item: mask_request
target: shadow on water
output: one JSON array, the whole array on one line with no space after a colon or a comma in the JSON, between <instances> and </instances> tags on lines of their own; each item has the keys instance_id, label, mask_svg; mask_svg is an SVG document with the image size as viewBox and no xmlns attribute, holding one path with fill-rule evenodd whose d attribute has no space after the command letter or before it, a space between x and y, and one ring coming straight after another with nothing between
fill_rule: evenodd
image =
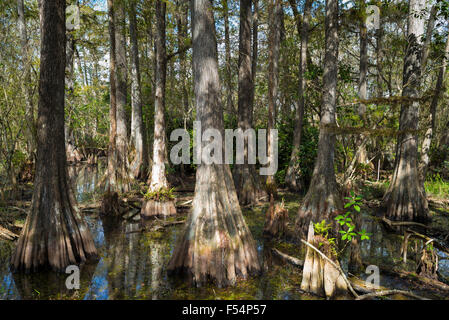
<instances>
[{"instance_id":1,"label":"shadow on water","mask_svg":"<svg viewBox=\"0 0 449 320\"><path fill-rule=\"evenodd\" d=\"M281 263L271 254L270 245L263 241L262 233L265 207L243 212L257 243L258 250L264 271L262 275L246 281L239 282L237 286L230 288L218 288L212 285L194 289L185 281L167 276L166 267L177 239L182 231L182 226L178 225L152 232L139 232L142 227L140 220L116 221L103 217L87 216L86 219L101 257L97 264L81 268L80 290L68 290L65 285L67 274L42 273L29 275L11 274L9 270L9 260L14 244L0 240L0 299L317 299L315 297L305 294L300 290L301 278L301 270L292 266ZM401 263L401 239L396 235L386 233L382 226L366 215L363 220L363 227L373 235L370 240L361 242L361 252L363 261L375 265L396 265ZM91 201L99 191L96 186L104 171L104 166L71 166L69 171L78 202ZM407 289L403 283L381 275L380 285L402 289ZM283 251L301 258L297 252L301 251L294 244L275 244ZM416 267L415 243L410 241L410 256L407 267L411 270ZM440 269L447 274L449 267L446 259L440 263ZM298 207L290 207L290 211L296 213ZM362 279L368 275L361 274ZM345 269L345 258L342 265Z\"/></svg>"}]
</instances>

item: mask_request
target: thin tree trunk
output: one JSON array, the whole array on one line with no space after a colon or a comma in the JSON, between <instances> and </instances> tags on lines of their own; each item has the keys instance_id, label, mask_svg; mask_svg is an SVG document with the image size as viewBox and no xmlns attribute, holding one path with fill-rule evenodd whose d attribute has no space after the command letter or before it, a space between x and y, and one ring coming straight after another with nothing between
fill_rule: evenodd
<instances>
[{"instance_id":1,"label":"thin tree trunk","mask_svg":"<svg viewBox=\"0 0 449 320\"><path fill-rule=\"evenodd\" d=\"M449 34L446 43L443 59L440 66L437 80L435 88L435 92L431 102L430 109L430 126L427 130L422 145L422 156L421 154L422 161L420 170L421 176L421 180L425 182L427 171L430 161L429 153L430 147L435 129L435 123L436 113L438 105L439 100L444 89L444 78L446 73L447 61L449 54Z\"/></svg>"},{"instance_id":2,"label":"thin tree trunk","mask_svg":"<svg viewBox=\"0 0 449 320\"><path fill-rule=\"evenodd\" d=\"M342 203L336 180L334 168L335 146L335 134L331 132L336 123L336 106L339 38L338 33L338 0L326 0L325 37L326 47L323 80L323 87L320 128L317 157L310 186L302 205L299 210L298 214L297 227L300 234L305 235L311 220L315 222L325 219L330 221L335 213L341 209Z\"/></svg>"},{"instance_id":3,"label":"thin tree trunk","mask_svg":"<svg viewBox=\"0 0 449 320\"><path fill-rule=\"evenodd\" d=\"M285 182L290 190L295 191L300 191L303 187L300 180L299 173L299 155L305 107L305 86L306 84L304 75L307 65L307 54L309 30L309 25L312 2L311 0L305 0L302 23L301 22L299 14L296 8L296 1L291 0L292 7L295 7L297 28L301 36L300 53L298 91L298 98L295 116L295 124L292 150L285 180Z\"/></svg>"},{"instance_id":4,"label":"thin tree trunk","mask_svg":"<svg viewBox=\"0 0 449 320\"><path fill-rule=\"evenodd\" d=\"M126 117L127 91L127 70L125 24L125 3L122 1L117 1L115 7L115 17L116 21L115 26L115 36L116 70L115 74L116 90L116 123L117 127L116 132L116 149L117 171L118 184L117 186L121 192L125 192L129 190L130 177L128 171L128 134Z\"/></svg>"},{"instance_id":5,"label":"thin tree trunk","mask_svg":"<svg viewBox=\"0 0 449 320\"><path fill-rule=\"evenodd\" d=\"M239 63L238 100L238 127L244 132L252 127L252 121L253 113L252 104L253 82L251 56L251 25L252 19L251 4L251 0L240 0L240 7ZM245 164L236 164L234 167L233 176L238 197L241 204L245 205L257 203L259 199L265 195L261 189L258 177L254 165L248 164L248 139L245 137L244 156Z\"/></svg>"},{"instance_id":6,"label":"thin tree trunk","mask_svg":"<svg viewBox=\"0 0 449 320\"><path fill-rule=\"evenodd\" d=\"M436 16L438 9L438 7L434 4L431 9L429 16L424 43L423 44L421 63L421 73L422 75L425 71L427 64L427 63L432 35L435 26Z\"/></svg>"},{"instance_id":7,"label":"thin tree trunk","mask_svg":"<svg viewBox=\"0 0 449 320\"><path fill-rule=\"evenodd\" d=\"M407 99L402 103L399 124L399 134L397 140L395 166L392 179L389 188L384 196L383 202L387 209L386 216L392 220L411 220L420 222L424 222L430 220L428 205L423 183L419 177L417 163L418 159L418 140L416 130L418 129L419 109L419 101L410 101ZM419 98L421 70L422 38L424 31L424 17L415 14L421 12L425 7L425 0L411 0L409 6L407 48L404 62L403 77L403 87L402 96L406 98Z\"/></svg>"},{"instance_id":8,"label":"thin tree trunk","mask_svg":"<svg viewBox=\"0 0 449 320\"><path fill-rule=\"evenodd\" d=\"M116 132L117 128L116 119L116 87L115 72L116 68L115 39L115 23L114 0L108 0L108 4L109 34L110 45L109 68L110 96L109 118L110 122L109 134L108 157L108 165L107 176L109 188L116 191L117 184L116 177L117 162L116 145Z\"/></svg>"},{"instance_id":9,"label":"thin tree trunk","mask_svg":"<svg viewBox=\"0 0 449 320\"><path fill-rule=\"evenodd\" d=\"M279 64L280 50L281 30L282 6L281 0L271 0L268 4L268 15L270 19L269 32L268 39L269 43L268 58L268 123L267 131L268 135L268 157L270 166L274 160L274 155L271 151L274 141L271 132L275 127L276 115L276 100L278 96L279 74ZM268 175L266 185L274 185L275 183L274 175ZM271 190L274 188L268 188Z\"/></svg>"},{"instance_id":10,"label":"thin tree trunk","mask_svg":"<svg viewBox=\"0 0 449 320\"><path fill-rule=\"evenodd\" d=\"M238 201L229 166L225 164L207 164L203 163L198 165L196 179L195 194L192 209L188 217L184 234L180 237L168 266L169 272L182 272L187 274L194 284L199 285L206 283L209 279L215 282L219 287L234 284L238 276L245 278L250 274L261 271L257 255L256 245L244 220ZM207 0L192 0L193 42L193 63L195 94L197 110L197 119L202 123L202 131L214 128L224 134L223 109L220 100L220 87L218 71L217 46L214 31L215 26L211 2ZM206 146L209 142L202 142L202 147Z\"/></svg>"},{"instance_id":11,"label":"thin tree trunk","mask_svg":"<svg viewBox=\"0 0 449 320\"><path fill-rule=\"evenodd\" d=\"M360 22L360 55L359 74L359 78L358 95L360 100L367 100L367 86L368 64L368 44L367 29L365 23L365 19L361 17ZM363 102L359 104L358 113L363 125L367 125L366 116L366 106ZM362 164L366 164L367 159L367 155L365 146L363 146L358 155L357 161ZM360 0L360 6L362 17L364 17L366 9L365 0ZM364 138L363 135L359 135L357 139L357 145L360 145Z\"/></svg>"},{"instance_id":12,"label":"thin tree trunk","mask_svg":"<svg viewBox=\"0 0 449 320\"><path fill-rule=\"evenodd\" d=\"M24 10L24 4L23 0L17 0L18 18L18 26L21 45L21 61L24 74L23 75L22 88L25 98L25 113L27 121L27 128L26 132L27 140L27 147L28 155L32 160L36 146L34 108L32 100L31 83L31 75L30 71L31 65L31 61L26 25Z\"/></svg>"},{"instance_id":13,"label":"thin tree trunk","mask_svg":"<svg viewBox=\"0 0 449 320\"><path fill-rule=\"evenodd\" d=\"M134 144L136 153L135 158L131 166L131 172L134 177L145 179L147 174L148 160L148 154L145 136L146 132L143 120L142 109L141 79L140 72L140 64L139 60L137 27L136 10L136 1L134 0L130 2L130 13L129 17L130 23L131 58L131 87L132 109L132 113L131 132L135 134L132 140Z\"/></svg>"},{"instance_id":14,"label":"thin tree trunk","mask_svg":"<svg viewBox=\"0 0 449 320\"><path fill-rule=\"evenodd\" d=\"M253 18L252 41L252 81L253 83L251 99L251 106L254 111L255 97L255 93L256 75L257 71L258 51L258 28L259 22L258 24L259 18L259 0L253 0Z\"/></svg>"},{"instance_id":15,"label":"thin tree trunk","mask_svg":"<svg viewBox=\"0 0 449 320\"><path fill-rule=\"evenodd\" d=\"M224 25L225 37L225 73L226 95L226 111L229 115L234 113L234 108L232 96L232 84L231 61L231 53L230 42L229 19L229 13L228 0L223 0Z\"/></svg>"},{"instance_id":16,"label":"thin tree trunk","mask_svg":"<svg viewBox=\"0 0 449 320\"><path fill-rule=\"evenodd\" d=\"M41 57L39 90L37 150L36 175L30 212L27 218L15 251L11 259L11 267L13 271L23 271L27 272L48 269L63 272L68 265L79 264L89 260L97 255L92 236L77 207L75 198L69 182L66 161L64 134L64 108L66 44L65 13L65 0L42 0L40 8L41 16Z\"/></svg>"},{"instance_id":17,"label":"thin tree trunk","mask_svg":"<svg viewBox=\"0 0 449 320\"><path fill-rule=\"evenodd\" d=\"M165 126L165 99L166 77L167 55L166 56L165 33L166 27L165 23L166 3L162 0L156 0L156 21L157 25L156 40L156 79L155 102L154 127L153 158L151 177L149 184L149 194L154 194L153 198L145 202L141 213L144 217L155 216L166 216L176 214L176 208L173 200L169 199L166 202L160 199L160 194L169 191L169 184L166 175L166 165L167 161L166 157L167 153Z\"/></svg>"},{"instance_id":18,"label":"thin tree trunk","mask_svg":"<svg viewBox=\"0 0 449 320\"><path fill-rule=\"evenodd\" d=\"M165 122L165 98L166 76L166 64L165 25L165 21L166 3L161 0L156 0L156 21L157 25L156 40L156 83L155 98L154 131L153 154L153 163L149 190L156 191L160 189L167 189L169 185L166 177L165 166L167 161L166 156L166 145Z\"/></svg>"}]
</instances>

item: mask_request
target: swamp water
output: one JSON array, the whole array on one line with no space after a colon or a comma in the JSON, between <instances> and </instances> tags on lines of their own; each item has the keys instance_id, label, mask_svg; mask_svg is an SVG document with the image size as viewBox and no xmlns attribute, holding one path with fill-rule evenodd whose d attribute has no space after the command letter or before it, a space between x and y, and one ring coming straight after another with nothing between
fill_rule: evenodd
<instances>
[{"instance_id":1,"label":"swamp water","mask_svg":"<svg viewBox=\"0 0 449 320\"><path fill-rule=\"evenodd\" d=\"M183 225L176 225L152 232L140 232L141 225L139 215L129 220L116 223L100 218L96 214L86 215L86 219L95 241L100 257L99 262L81 268L80 290L68 290L64 284L68 274L41 273L30 275L12 274L9 270L9 261L14 243L0 240L0 299L169 299L317 299L317 297L306 294L300 290L301 278L301 270L295 267L277 260L270 252L273 246L286 253L303 259L297 246L284 242L265 242L262 236L265 213L268 203L262 207L244 211L245 218L257 242L259 255L264 271L262 275L239 283L233 288L218 288L212 285L200 288L191 288L188 283L177 278L168 277L165 268L173 251L176 240L182 231ZM373 236L361 243L362 260L366 263L376 265L400 265L411 271L415 270L418 257L413 255L415 241L409 241L409 257L406 267L401 261L401 237L386 232L382 226L369 216L363 216L362 226ZM100 193L95 187L104 172L104 167L84 166L70 166L69 171L77 199L81 203L86 203ZM406 281L380 273L380 286L411 291L433 299L433 293L412 286ZM298 199L295 195L285 194L286 206L289 210L290 221L293 221L298 209ZM449 276L449 264L447 260L440 260L439 269L444 276ZM347 257L344 256L342 265L345 270L347 266ZM369 274L360 273L359 277L365 279ZM185 218L185 212L176 218ZM417 243L418 249L423 244ZM403 296L395 296L397 300Z\"/></svg>"}]
</instances>

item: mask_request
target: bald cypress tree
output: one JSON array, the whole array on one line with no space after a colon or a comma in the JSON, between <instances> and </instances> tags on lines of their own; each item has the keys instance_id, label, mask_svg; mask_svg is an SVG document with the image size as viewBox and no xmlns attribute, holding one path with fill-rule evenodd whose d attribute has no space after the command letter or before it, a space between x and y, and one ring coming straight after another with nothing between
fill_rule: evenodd
<instances>
[{"instance_id":1,"label":"bald cypress tree","mask_svg":"<svg viewBox=\"0 0 449 320\"><path fill-rule=\"evenodd\" d=\"M244 278L253 273L261 271L257 255L256 245L241 212L229 166L228 164L202 163L197 167L195 193L191 210L186 223L186 228L178 242L168 266L170 272L187 274L194 284L200 286L210 279L220 286L233 285L239 276ZM206 129L216 129L224 134L223 108L220 102L220 84L218 72L217 47L214 30L215 24L211 2L207 0L192 0L193 42L193 64L195 95L195 101L197 113L197 120L201 122L202 131L197 133L201 135ZM208 142L203 142L202 147L206 146Z\"/></svg>"},{"instance_id":2,"label":"bald cypress tree","mask_svg":"<svg viewBox=\"0 0 449 320\"><path fill-rule=\"evenodd\" d=\"M11 259L11 267L13 271L23 271L27 272L48 269L63 272L68 265L84 263L97 255L91 234L77 206L75 198L69 182L66 161L64 130L65 69L66 55L65 0L42 0L40 5L41 23L41 52L37 132L37 150L36 173L31 207L15 251Z\"/></svg>"}]
</instances>

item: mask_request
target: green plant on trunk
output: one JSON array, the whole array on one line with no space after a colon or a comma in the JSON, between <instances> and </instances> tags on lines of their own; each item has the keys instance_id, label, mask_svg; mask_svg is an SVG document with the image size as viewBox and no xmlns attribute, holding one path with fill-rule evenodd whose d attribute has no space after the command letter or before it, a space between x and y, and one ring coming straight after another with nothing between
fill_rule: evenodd
<instances>
[{"instance_id":1,"label":"green plant on trunk","mask_svg":"<svg viewBox=\"0 0 449 320\"><path fill-rule=\"evenodd\" d=\"M329 242L331 249L335 256L339 256L344 250L349 243L355 238L359 236L361 241L370 239L371 232L369 233L364 229L357 231L353 219L355 214L360 213L361 207L360 209L362 197L360 196L356 196L352 190L350 193L350 197L345 197L345 199L349 201L344 206L345 209L350 209L344 214L338 215L335 219L342 228L343 229L338 231L341 235L341 240L345 242L344 246L341 250L337 252L336 238L329 237L329 233L332 228L332 223L327 223L324 219L320 222L314 224L314 228L315 234L320 236ZM319 243L319 247L323 245L323 243Z\"/></svg>"}]
</instances>

